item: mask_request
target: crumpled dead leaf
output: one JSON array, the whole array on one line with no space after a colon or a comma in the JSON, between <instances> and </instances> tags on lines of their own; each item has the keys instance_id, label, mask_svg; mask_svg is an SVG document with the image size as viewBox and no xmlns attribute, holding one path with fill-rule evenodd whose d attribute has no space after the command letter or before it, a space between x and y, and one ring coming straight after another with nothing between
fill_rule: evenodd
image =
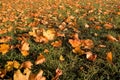
<instances>
[{"instance_id":1,"label":"crumpled dead leaf","mask_svg":"<svg viewBox=\"0 0 120 80\"><path fill-rule=\"evenodd\" d=\"M9 36L3 36L5 37L0 37L0 43L4 43L9 42L12 38Z\"/></svg>"},{"instance_id":2,"label":"crumpled dead leaf","mask_svg":"<svg viewBox=\"0 0 120 80\"><path fill-rule=\"evenodd\" d=\"M80 40L76 39L69 39L69 41L68 41L72 46L74 48L80 46L81 42Z\"/></svg>"},{"instance_id":3,"label":"crumpled dead leaf","mask_svg":"<svg viewBox=\"0 0 120 80\"><path fill-rule=\"evenodd\" d=\"M58 41L53 42L50 44L54 47L60 47L62 45L62 41L60 40Z\"/></svg>"},{"instance_id":4,"label":"crumpled dead leaf","mask_svg":"<svg viewBox=\"0 0 120 80\"><path fill-rule=\"evenodd\" d=\"M0 78L4 78L4 76L5 76L7 72L6 69L0 69Z\"/></svg>"},{"instance_id":5,"label":"crumpled dead leaf","mask_svg":"<svg viewBox=\"0 0 120 80\"><path fill-rule=\"evenodd\" d=\"M40 53L40 55L38 56L36 61L35 62L36 65L41 64L46 61L45 57Z\"/></svg>"},{"instance_id":6,"label":"crumpled dead leaf","mask_svg":"<svg viewBox=\"0 0 120 80\"><path fill-rule=\"evenodd\" d=\"M97 55L92 53L93 52L88 51L90 52L85 52L86 56L87 59L91 61L95 61L97 57Z\"/></svg>"},{"instance_id":7,"label":"crumpled dead leaf","mask_svg":"<svg viewBox=\"0 0 120 80\"><path fill-rule=\"evenodd\" d=\"M10 47L8 44L0 44L0 51L2 54L3 55L4 55L9 51Z\"/></svg>"},{"instance_id":8,"label":"crumpled dead leaf","mask_svg":"<svg viewBox=\"0 0 120 80\"><path fill-rule=\"evenodd\" d=\"M52 78L52 80L59 80L59 77L63 74L61 69L57 68L56 70L56 74L55 77Z\"/></svg>"},{"instance_id":9,"label":"crumpled dead leaf","mask_svg":"<svg viewBox=\"0 0 120 80\"><path fill-rule=\"evenodd\" d=\"M81 55L85 53L84 51L79 48L81 47L76 47L72 50L73 52L73 53Z\"/></svg>"},{"instance_id":10,"label":"crumpled dead leaf","mask_svg":"<svg viewBox=\"0 0 120 80\"><path fill-rule=\"evenodd\" d=\"M107 38L109 41L114 41L112 42L117 41L118 41L116 38L109 34L108 33Z\"/></svg>"}]
</instances>

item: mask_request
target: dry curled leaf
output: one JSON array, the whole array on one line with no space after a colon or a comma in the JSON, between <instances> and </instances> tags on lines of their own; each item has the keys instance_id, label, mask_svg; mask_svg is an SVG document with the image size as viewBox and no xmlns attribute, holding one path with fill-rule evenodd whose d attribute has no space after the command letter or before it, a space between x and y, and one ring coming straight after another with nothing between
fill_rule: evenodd
<instances>
[{"instance_id":1,"label":"dry curled leaf","mask_svg":"<svg viewBox=\"0 0 120 80\"><path fill-rule=\"evenodd\" d=\"M113 27L113 25L109 23L105 23L107 24L104 24L105 29L112 29Z\"/></svg>"},{"instance_id":2,"label":"dry curled leaf","mask_svg":"<svg viewBox=\"0 0 120 80\"><path fill-rule=\"evenodd\" d=\"M10 47L8 44L0 44L0 51L2 54L3 55L4 55L9 51Z\"/></svg>"},{"instance_id":3,"label":"dry curled leaf","mask_svg":"<svg viewBox=\"0 0 120 80\"><path fill-rule=\"evenodd\" d=\"M4 78L4 76L5 76L7 72L6 69L0 69L0 78Z\"/></svg>"},{"instance_id":4,"label":"dry curled leaf","mask_svg":"<svg viewBox=\"0 0 120 80\"><path fill-rule=\"evenodd\" d=\"M95 61L97 57L97 55L96 55L91 52L86 52L85 55L86 53L86 58L91 61Z\"/></svg>"},{"instance_id":5,"label":"dry curled leaf","mask_svg":"<svg viewBox=\"0 0 120 80\"><path fill-rule=\"evenodd\" d=\"M0 43L4 43L9 42L12 38L8 36L3 36L5 37L0 37Z\"/></svg>"},{"instance_id":6,"label":"dry curled leaf","mask_svg":"<svg viewBox=\"0 0 120 80\"><path fill-rule=\"evenodd\" d=\"M52 80L59 80L59 77L63 74L61 69L57 68L56 70L56 74L55 77L52 78Z\"/></svg>"},{"instance_id":7,"label":"dry curled leaf","mask_svg":"<svg viewBox=\"0 0 120 80\"><path fill-rule=\"evenodd\" d=\"M37 57L37 60L35 62L36 65L41 64L46 61L45 57L41 54Z\"/></svg>"},{"instance_id":8,"label":"dry curled leaf","mask_svg":"<svg viewBox=\"0 0 120 80\"><path fill-rule=\"evenodd\" d=\"M116 38L109 34L108 33L107 38L109 41L114 41L112 42L117 41L118 41Z\"/></svg>"},{"instance_id":9,"label":"dry curled leaf","mask_svg":"<svg viewBox=\"0 0 120 80\"><path fill-rule=\"evenodd\" d=\"M108 52L105 54L107 54L106 58L109 63L112 63L112 52Z\"/></svg>"},{"instance_id":10,"label":"dry curled leaf","mask_svg":"<svg viewBox=\"0 0 120 80\"><path fill-rule=\"evenodd\" d=\"M62 45L62 41L60 40L58 41L53 42L50 44L54 47L60 47Z\"/></svg>"},{"instance_id":11,"label":"dry curled leaf","mask_svg":"<svg viewBox=\"0 0 120 80\"><path fill-rule=\"evenodd\" d=\"M31 61L26 61L21 64L21 68L24 67L22 68L27 68L31 69L31 68L33 64L32 65Z\"/></svg>"}]
</instances>

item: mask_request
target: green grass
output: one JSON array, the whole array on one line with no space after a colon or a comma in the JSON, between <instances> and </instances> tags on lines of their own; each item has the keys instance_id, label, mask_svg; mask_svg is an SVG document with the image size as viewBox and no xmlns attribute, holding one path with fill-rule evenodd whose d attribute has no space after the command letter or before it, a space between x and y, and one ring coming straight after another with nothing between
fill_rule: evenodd
<instances>
[{"instance_id":1,"label":"green grass","mask_svg":"<svg viewBox=\"0 0 120 80\"><path fill-rule=\"evenodd\" d=\"M79 12L75 13L75 10L78 9L74 0L73 1L73 3L68 2L64 1L59 3L62 7L63 5L65 9L63 9L59 8L57 3L52 0L50 0L50 2L43 4L45 2L34 3L36 2L30 3L26 2L26 6L27 4L32 4L32 8L27 8L30 6L27 6L22 11L18 11L16 10L20 7L19 6L15 6L19 3L13 4L15 5L11 4L13 8L11 8L12 12L16 14L17 18L13 21L9 21L9 19L5 22L0 21L0 29L6 29L6 27L11 26L13 27L13 30L4 34L0 34L0 37L7 36L12 36L12 41L8 42L7 43L14 46L21 43L21 41L17 40L17 37L21 37L25 34L28 34L32 29L32 27L28 24L39 21L39 25L35 24L35 27L49 29L49 25L57 31L65 34L66 37L58 37L54 40L62 40L62 46L58 48L53 47L50 43L52 42L52 41L46 44L38 43L34 41L34 38L29 35L28 36L28 42L30 45L29 56L25 57L20 53L19 49L15 48L11 50L5 55L0 54L0 69L4 69L7 62L8 61L13 61L15 60L21 63L25 61L29 60L34 64L32 67L32 73L37 73L41 68L44 72L43 76L44 75L47 79L47 80L51 80L55 75L55 69L60 68L63 72L62 76L60 76L59 80L120 80L120 40L117 42L112 42L107 40L106 37L107 34L111 34L112 36L116 37L120 36L120 15L117 15L117 12L120 12L120 10L116 7L120 5L119 0L113 0L109 1L105 0L100 0L105 3L97 2L99 3L95 2L97 0L81 0L78 2L81 7L79 10ZM72 47L69 43L68 41L71 37L71 33L72 34L76 32L74 29L75 29L79 30L78 34L80 39L89 39L93 40L94 44L95 47L90 50L95 54L97 54L97 58L94 62L87 60L85 55L81 56L82 55L77 55L72 52ZM76 22L75 26L69 27L71 26L70 24L66 22L66 26L67 30L59 30L58 26L68 18L70 16L74 16L75 18L76 19L70 21L72 22ZM35 61L37 57L40 53L44 55L46 59L45 63L39 65L35 65ZM113 64L115 65L110 64L106 59L106 52L109 52L110 50L113 54ZM110 23L114 25L113 29L108 30L103 27L106 22ZM12 78L15 70L16 72L16 69L11 70L13 71L8 72L4 78L6 79ZM6 2L4 2L4 0L0 2L0 9L4 7L3 11L7 10L6 8L1 5ZM10 17L6 14L2 14L5 12L0 11L0 16L1 14L2 18L6 17ZM99 48L98 46L99 44L103 44L107 46L104 48ZM40 5L42 5L43 9L40 14L38 9ZM95 30L95 26L100 26L103 28L99 30ZM60 61L59 58L62 55L65 59L64 61ZM49 24L46 24L40 22L45 19L48 23ZM44 49L48 49L49 53L48 54L44 53ZM84 28L85 24L89 24L90 28ZM107 14L103 13L107 10L112 11ZM21 27L26 29L24 30L20 30L16 27ZM46 5L50 5L51 9L47 9ZM37 17L31 15L34 14L39 13ZM90 21L89 18L94 18L95 20L94 21ZM94 32L98 34L98 36L94 36ZM93 12L89 13L90 10L93 10ZM56 7L58 8L54 8L54 5L58 6ZM57 12L57 14L53 14L53 12ZM89 2L91 3L89 6ZM14 8L16 9L14 12ZM52 15L51 17L48 15ZM10 14L9 10L8 13ZM101 10L101 12L98 11Z\"/></svg>"}]
</instances>

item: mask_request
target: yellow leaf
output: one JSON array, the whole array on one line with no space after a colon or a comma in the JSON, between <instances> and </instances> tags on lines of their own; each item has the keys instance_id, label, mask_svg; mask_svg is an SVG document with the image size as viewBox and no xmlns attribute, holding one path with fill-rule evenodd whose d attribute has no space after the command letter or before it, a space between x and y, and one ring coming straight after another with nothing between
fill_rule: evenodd
<instances>
[{"instance_id":1,"label":"yellow leaf","mask_svg":"<svg viewBox=\"0 0 120 80\"><path fill-rule=\"evenodd\" d=\"M64 61L65 60L63 56L61 54L59 58L60 61Z\"/></svg>"},{"instance_id":2,"label":"yellow leaf","mask_svg":"<svg viewBox=\"0 0 120 80\"><path fill-rule=\"evenodd\" d=\"M8 44L1 44L0 47L0 53L1 51L3 56L4 55L8 52L10 47L9 46Z\"/></svg>"},{"instance_id":3,"label":"yellow leaf","mask_svg":"<svg viewBox=\"0 0 120 80\"><path fill-rule=\"evenodd\" d=\"M7 71L11 71L13 68L14 67L13 63L14 65L13 61L7 61L7 65L6 63L5 68Z\"/></svg>"},{"instance_id":4,"label":"yellow leaf","mask_svg":"<svg viewBox=\"0 0 120 80\"><path fill-rule=\"evenodd\" d=\"M13 61L13 64L14 68L18 69L20 65L20 63L16 61Z\"/></svg>"},{"instance_id":5,"label":"yellow leaf","mask_svg":"<svg viewBox=\"0 0 120 80\"><path fill-rule=\"evenodd\" d=\"M25 56L29 55L29 52L25 50L22 50L21 52L23 56Z\"/></svg>"},{"instance_id":6,"label":"yellow leaf","mask_svg":"<svg viewBox=\"0 0 120 80\"><path fill-rule=\"evenodd\" d=\"M43 36L47 38L49 40L53 40L55 37L55 33L56 33L54 29L50 29L46 30L43 29Z\"/></svg>"},{"instance_id":7,"label":"yellow leaf","mask_svg":"<svg viewBox=\"0 0 120 80\"><path fill-rule=\"evenodd\" d=\"M107 54L106 58L109 63L112 63L112 52L107 52Z\"/></svg>"}]
</instances>

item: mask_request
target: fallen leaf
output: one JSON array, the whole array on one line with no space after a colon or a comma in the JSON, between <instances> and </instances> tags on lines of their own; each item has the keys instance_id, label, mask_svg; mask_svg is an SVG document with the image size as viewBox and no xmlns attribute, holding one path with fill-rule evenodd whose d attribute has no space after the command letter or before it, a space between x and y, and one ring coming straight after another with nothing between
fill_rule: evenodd
<instances>
[{"instance_id":1,"label":"fallen leaf","mask_svg":"<svg viewBox=\"0 0 120 80\"><path fill-rule=\"evenodd\" d=\"M28 56L29 54L29 52L25 50L21 50L21 54L24 56Z\"/></svg>"},{"instance_id":2,"label":"fallen leaf","mask_svg":"<svg viewBox=\"0 0 120 80\"><path fill-rule=\"evenodd\" d=\"M68 41L72 46L73 47L79 47L81 43L81 41L77 39L69 39L69 41Z\"/></svg>"},{"instance_id":3,"label":"fallen leaf","mask_svg":"<svg viewBox=\"0 0 120 80\"><path fill-rule=\"evenodd\" d=\"M109 63L112 63L112 52L108 52L105 54L107 54L106 58Z\"/></svg>"},{"instance_id":4,"label":"fallen leaf","mask_svg":"<svg viewBox=\"0 0 120 80\"><path fill-rule=\"evenodd\" d=\"M60 40L58 41L53 42L50 44L54 47L60 47L62 45L62 41Z\"/></svg>"},{"instance_id":5,"label":"fallen leaf","mask_svg":"<svg viewBox=\"0 0 120 80\"><path fill-rule=\"evenodd\" d=\"M5 76L7 72L6 69L0 69L0 78L4 78L4 76Z\"/></svg>"},{"instance_id":6,"label":"fallen leaf","mask_svg":"<svg viewBox=\"0 0 120 80\"><path fill-rule=\"evenodd\" d=\"M21 50L24 51L28 51L29 49L29 43L24 41L22 41L21 46L22 44Z\"/></svg>"},{"instance_id":7,"label":"fallen leaf","mask_svg":"<svg viewBox=\"0 0 120 80\"><path fill-rule=\"evenodd\" d=\"M56 70L56 74L55 77L52 78L52 80L59 80L59 77L63 74L61 69L57 68Z\"/></svg>"},{"instance_id":8,"label":"fallen leaf","mask_svg":"<svg viewBox=\"0 0 120 80\"><path fill-rule=\"evenodd\" d=\"M109 23L105 23L107 24L104 24L105 29L112 29L113 27L113 25Z\"/></svg>"},{"instance_id":9,"label":"fallen leaf","mask_svg":"<svg viewBox=\"0 0 120 80\"><path fill-rule=\"evenodd\" d=\"M44 53L49 53L49 50L48 49L44 49Z\"/></svg>"},{"instance_id":10,"label":"fallen leaf","mask_svg":"<svg viewBox=\"0 0 120 80\"><path fill-rule=\"evenodd\" d=\"M82 45L82 47L83 45L85 49L90 49L94 47L94 44L92 40L88 39L84 40L83 39Z\"/></svg>"},{"instance_id":11,"label":"fallen leaf","mask_svg":"<svg viewBox=\"0 0 120 80\"><path fill-rule=\"evenodd\" d=\"M15 61L7 61L7 65L6 63L5 68L7 71L10 71L14 68L18 69L20 65L19 62Z\"/></svg>"},{"instance_id":12,"label":"fallen leaf","mask_svg":"<svg viewBox=\"0 0 120 80\"><path fill-rule=\"evenodd\" d=\"M41 70L36 74L32 74L29 76L29 80L46 80L46 79L43 75L42 77L43 73L43 70Z\"/></svg>"},{"instance_id":13,"label":"fallen leaf","mask_svg":"<svg viewBox=\"0 0 120 80\"><path fill-rule=\"evenodd\" d=\"M5 37L0 37L0 43L4 43L9 42L12 38L8 36L3 36Z\"/></svg>"},{"instance_id":14,"label":"fallen leaf","mask_svg":"<svg viewBox=\"0 0 120 80\"><path fill-rule=\"evenodd\" d=\"M60 61L64 61L65 59L61 54L59 58Z\"/></svg>"},{"instance_id":15,"label":"fallen leaf","mask_svg":"<svg viewBox=\"0 0 120 80\"><path fill-rule=\"evenodd\" d=\"M47 38L49 40L54 40L55 36L55 32L56 33L54 29L50 29L46 30L43 29L43 36Z\"/></svg>"},{"instance_id":16,"label":"fallen leaf","mask_svg":"<svg viewBox=\"0 0 120 80\"><path fill-rule=\"evenodd\" d=\"M0 51L2 54L3 55L4 55L9 51L10 47L8 44L0 44Z\"/></svg>"},{"instance_id":17,"label":"fallen leaf","mask_svg":"<svg viewBox=\"0 0 120 80\"><path fill-rule=\"evenodd\" d=\"M114 41L112 42L117 41L118 41L116 38L109 34L108 33L107 38L109 41Z\"/></svg>"},{"instance_id":18,"label":"fallen leaf","mask_svg":"<svg viewBox=\"0 0 120 80\"><path fill-rule=\"evenodd\" d=\"M29 80L29 77L31 72L27 67L24 71L24 73L22 73L19 69L14 73L13 80L24 80L22 79L26 80Z\"/></svg>"},{"instance_id":19,"label":"fallen leaf","mask_svg":"<svg viewBox=\"0 0 120 80\"><path fill-rule=\"evenodd\" d=\"M24 67L22 68L27 68L31 69L31 68L33 64L32 65L31 61L26 61L21 64L21 68Z\"/></svg>"},{"instance_id":20,"label":"fallen leaf","mask_svg":"<svg viewBox=\"0 0 120 80\"><path fill-rule=\"evenodd\" d=\"M97 57L97 55L96 55L91 52L85 52L86 56L87 59L91 61L95 61Z\"/></svg>"},{"instance_id":21,"label":"fallen leaf","mask_svg":"<svg viewBox=\"0 0 120 80\"><path fill-rule=\"evenodd\" d=\"M75 47L72 51L74 52L72 53L80 54L80 55L84 54L84 51L79 48L81 47Z\"/></svg>"},{"instance_id":22,"label":"fallen leaf","mask_svg":"<svg viewBox=\"0 0 120 80\"><path fill-rule=\"evenodd\" d=\"M41 54L37 57L37 60L35 62L36 65L41 64L46 61L45 57Z\"/></svg>"}]
</instances>

